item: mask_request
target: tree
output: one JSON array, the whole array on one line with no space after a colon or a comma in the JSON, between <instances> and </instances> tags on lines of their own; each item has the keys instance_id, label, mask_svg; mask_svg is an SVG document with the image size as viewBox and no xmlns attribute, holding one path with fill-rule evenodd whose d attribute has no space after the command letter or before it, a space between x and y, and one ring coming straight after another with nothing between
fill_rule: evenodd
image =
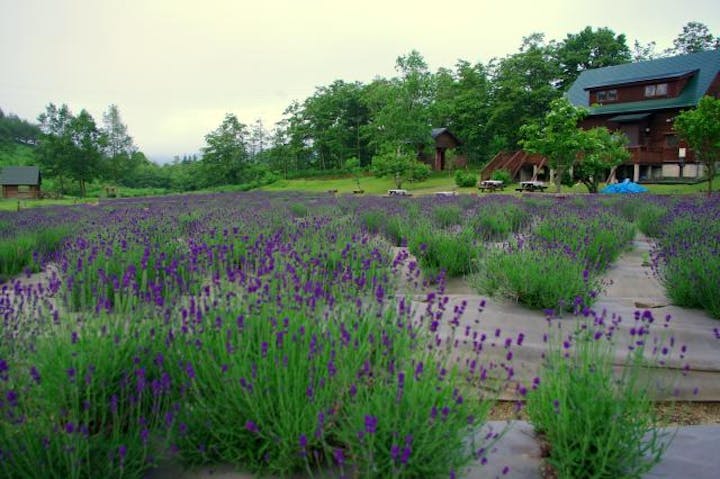
<instances>
[{"instance_id":1,"label":"tree","mask_svg":"<svg viewBox=\"0 0 720 479\"><path fill-rule=\"evenodd\" d=\"M72 119L70 123L70 137L75 149L74 153L67 158L67 163L65 167L69 177L77 181L80 189L80 195L84 197L86 192L86 183L99 176L101 154L100 149L105 143L104 135L97 127L93 118L84 108L78 116Z\"/></svg>"},{"instance_id":2,"label":"tree","mask_svg":"<svg viewBox=\"0 0 720 479\"><path fill-rule=\"evenodd\" d=\"M667 50L667 54L678 55L695 53L707 50L711 50L720 48L720 37L716 37L711 33L706 25L700 22L691 21L684 26L681 33L673 41L673 48Z\"/></svg>"},{"instance_id":3,"label":"tree","mask_svg":"<svg viewBox=\"0 0 720 479\"><path fill-rule=\"evenodd\" d=\"M684 139L695 152L696 157L704 165L708 181L708 195L712 194L712 184L716 171L716 165L720 157L720 100L706 95L700 100L696 109L684 111L675 118L674 127L680 137Z\"/></svg>"},{"instance_id":4,"label":"tree","mask_svg":"<svg viewBox=\"0 0 720 479\"><path fill-rule=\"evenodd\" d=\"M388 145L392 149L400 148L417 151L420 147L431 143L431 105L433 101L435 88L434 80L425 61L419 52L413 50L408 55L397 57L395 69L400 75L390 80L377 79L370 84L366 91L365 100L370 110L371 120L365 129L365 134L369 139L371 144L379 151Z\"/></svg>"},{"instance_id":5,"label":"tree","mask_svg":"<svg viewBox=\"0 0 720 479\"><path fill-rule=\"evenodd\" d=\"M544 155L548 160L549 166L555 170L555 183L557 192L561 192L561 184L563 177L575 162L578 154L584 146L584 136L578 126L578 122L586 115L586 111L571 105L566 98L559 98L551 102L549 111L541 121L524 125L520 130L524 138L521 142L523 148L529 152Z\"/></svg>"},{"instance_id":6,"label":"tree","mask_svg":"<svg viewBox=\"0 0 720 479\"><path fill-rule=\"evenodd\" d=\"M635 62L647 61L652 60L658 57L658 53L656 51L656 42L652 41L646 44L642 44L637 40L635 40L632 49L632 61Z\"/></svg>"},{"instance_id":7,"label":"tree","mask_svg":"<svg viewBox=\"0 0 720 479\"><path fill-rule=\"evenodd\" d=\"M490 114L488 120L486 135L493 144L491 154L496 153L500 149L513 149L518 147L521 137L519 131L522 125L540 120L548 110L551 101L559 97L562 93L555 87L561 72L554 58L553 48L545 43L543 34L536 33L524 38L519 53L505 57L497 62L493 61L490 66L492 82Z\"/></svg>"},{"instance_id":8,"label":"tree","mask_svg":"<svg viewBox=\"0 0 720 479\"><path fill-rule=\"evenodd\" d=\"M428 165L418 162L412 154L403 153L399 151L395 152L387 150L385 152L374 157L372 161L372 172L377 177L392 176L397 189L402 188L402 184L406 181L421 181L427 178L430 173L430 169Z\"/></svg>"},{"instance_id":9,"label":"tree","mask_svg":"<svg viewBox=\"0 0 720 479\"><path fill-rule=\"evenodd\" d=\"M489 148L490 141L487 126L490 115L490 95L491 87L487 70L481 63L473 65L465 61L459 60L454 72L446 69L440 69L435 75L436 92L431 110L433 127L447 127L463 142L461 149L471 163L478 164L487 159L490 153Z\"/></svg>"},{"instance_id":10,"label":"tree","mask_svg":"<svg viewBox=\"0 0 720 479\"><path fill-rule=\"evenodd\" d=\"M38 120L42 134L40 138L37 153L39 163L43 170L44 175L57 178L60 194L65 194L65 180L67 176L66 166L71 160L75 152L75 147L71 139L71 123L75 119L68 107L64 104L59 108L51 102L46 108L45 112L39 115Z\"/></svg>"},{"instance_id":11,"label":"tree","mask_svg":"<svg viewBox=\"0 0 720 479\"><path fill-rule=\"evenodd\" d=\"M582 139L582 153L577 158L573 168L573 176L587 187L589 193L597 193L601 179L613 168L628 160L631 155L626 146L628 140L626 136L620 132L610 132L606 127L597 127L589 130L581 131Z\"/></svg>"},{"instance_id":12,"label":"tree","mask_svg":"<svg viewBox=\"0 0 720 479\"><path fill-rule=\"evenodd\" d=\"M565 91L577 78L581 72L585 70L627 63L631 61L631 53L626 43L626 38L624 34L617 35L608 28L599 28L595 31L589 26L577 34L569 34L557 47L554 54L560 66L561 71L560 86Z\"/></svg>"},{"instance_id":13,"label":"tree","mask_svg":"<svg viewBox=\"0 0 720 479\"><path fill-rule=\"evenodd\" d=\"M362 174L362 170L359 158L354 157L346 160L344 167L345 166L346 171L352 175L355 181L357 190L361 190L360 181Z\"/></svg>"},{"instance_id":14,"label":"tree","mask_svg":"<svg viewBox=\"0 0 720 479\"><path fill-rule=\"evenodd\" d=\"M236 184L244 182L249 179L250 174L247 168L249 164L249 158L247 147L249 137L247 126L239 121L234 114L228 113L219 127L205 137L207 146L202 149L203 153L201 162L206 186L215 186L225 184Z\"/></svg>"},{"instance_id":15,"label":"tree","mask_svg":"<svg viewBox=\"0 0 720 479\"><path fill-rule=\"evenodd\" d=\"M132 138L128 133L127 126L122 122L117 105L111 104L103 115L103 132L106 140L103 146L103 152L106 160L105 169L105 176L116 183L121 183L122 178L130 173L139 164L132 161L133 155L137 150Z\"/></svg>"}]
</instances>

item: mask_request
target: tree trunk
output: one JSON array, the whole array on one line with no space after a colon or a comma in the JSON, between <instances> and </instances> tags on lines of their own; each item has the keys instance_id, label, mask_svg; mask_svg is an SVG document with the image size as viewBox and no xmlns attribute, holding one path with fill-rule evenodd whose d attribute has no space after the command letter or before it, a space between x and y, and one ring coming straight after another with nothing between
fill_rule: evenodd
<instances>
[{"instance_id":1,"label":"tree trunk","mask_svg":"<svg viewBox=\"0 0 720 479\"><path fill-rule=\"evenodd\" d=\"M560 166L558 166L556 170L555 175L554 181L556 189L556 193L560 193L561 191L562 182L562 178L564 174L564 168Z\"/></svg>"}]
</instances>

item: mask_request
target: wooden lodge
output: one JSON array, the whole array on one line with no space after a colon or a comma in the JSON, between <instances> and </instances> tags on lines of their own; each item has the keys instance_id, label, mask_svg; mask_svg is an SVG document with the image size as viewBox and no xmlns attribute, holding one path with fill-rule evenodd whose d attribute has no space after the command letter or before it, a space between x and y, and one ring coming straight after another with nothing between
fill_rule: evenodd
<instances>
[{"instance_id":1,"label":"wooden lodge","mask_svg":"<svg viewBox=\"0 0 720 479\"><path fill-rule=\"evenodd\" d=\"M443 171L450 168L460 168L466 166L467 162L465 157L462 155L455 156L452 165L448 164L447 155L447 150L457 148L463 144L448 128L435 128L431 130L431 135L434 141L434 152L431 154L426 153L423 147L421 147L418 154L418 158L422 161L430 165L434 171Z\"/></svg>"},{"instance_id":2,"label":"wooden lodge","mask_svg":"<svg viewBox=\"0 0 720 479\"><path fill-rule=\"evenodd\" d=\"M651 182L667 180L695 180L704 175L703 165L697 162L692 150L680 141L673 127L674 119L681 111L695 107L704 95L720 98L720 50L703 52L583 71L567 92L567 97L573 105L588 109L588 115L581 122L580 127L587 129L602 125L613 131L622 131L627 137L631 158L616 169L617 180L628 178L636 182ZM487 178L495 169L506 167L515 178L521 181L533 171L542 173L546 162L523 152L501 152L483 169L482 176Z\"/></svg>"},{"instance_id":3,"label":"wooden lodge","mask_svg":"<svg viewBox=\"0 0 720 479\"><path fill-rule=\"evenodd\" d=\"M27 199L40 199L41 174L38 166L10 166L3 167L0 171L0 187L2 190L2 198Z\"/></svg>"}]
</instances>

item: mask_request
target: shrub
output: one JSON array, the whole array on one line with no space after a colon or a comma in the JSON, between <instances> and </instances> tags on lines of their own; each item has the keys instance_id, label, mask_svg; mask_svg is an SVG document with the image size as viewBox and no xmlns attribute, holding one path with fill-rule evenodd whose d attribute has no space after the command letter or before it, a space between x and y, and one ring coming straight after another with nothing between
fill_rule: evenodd
<instances>
[{"instance_id":1,"label":"shrub","mask_svg":"<svg viewBox=\"0 0 720 479\"><path fill-rule=\"evenodd\" d=\"M649 384L642 380L645 362L643 341L636 342L624 361L622 371L618 376L614 370L615 347L612 337L606 330L588 320L567 338L559 337L559 330L551 337L540 374L539 385L528 393L526 405L529 417L537 432L549 445L549 453L546 459L560 479L605 478L639 478L659 462L671 439L659 431L658 422L650 396Z\"/></svg>"},{"instance_id":2,"label":"shrub","mask_svg":"<svg viewBox=\"0 0 720 479\"><path fill-rule=\"evenodd\" d=\"M454 177L455 183L458 187L474 187L477 183L477 175L469 171L463 170L456 170Z\"/></svg>"},{"instance_id":3,"label":"shrub","mask_svg":"<svg viewBox=\"0 0 720 479\"><path fill-rule=\"evenodd\" d=\"M494 171L491 175L491 180L502 181L504 185L509 185L512 181L512 176L509 170L503 169L499 169Z\"/></svg>"},{"instance_id":4,"label":"shrub","mask_svg":"<svg viewBox=\"0 0 720 479\"><path fill-rule=\"evenodd\" d=\"M507 250L497 250L492 253L481 263L480 272L470 277L471 284L483 293L512 299L534 309L571 310L579 304L592 304L601 282L592 278L582 264L558 249L544 250L525 248L511 248Z\"/></svg>"}]
</instances>

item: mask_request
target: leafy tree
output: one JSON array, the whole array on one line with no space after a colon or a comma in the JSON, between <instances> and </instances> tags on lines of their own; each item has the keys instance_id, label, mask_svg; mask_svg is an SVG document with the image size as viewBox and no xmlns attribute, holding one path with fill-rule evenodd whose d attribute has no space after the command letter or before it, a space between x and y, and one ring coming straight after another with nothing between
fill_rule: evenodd
<instances>
[{"instance_id":1,"label":"leafy tree","mask_svg":"<svg viewBox=\"0 0 720 479\"><path fill-rule=\"evenodd\" d=\"M6 115L0 108L0 146L7 145L19 144L32 146L36 145L41 133L39 127L11 113Z\"/></svg>"},{"instance_id":2,"label":"leafy tree","mask_svg":"<svg viewBox=\"0 0 720 479\"><path fill-rule=\"evenodd\" d=\"M720 48L720 37L716 37L711 33L706 25L700 22L695 21L691 21L684 26L681 33L673 41L673 48L667 50L667 54L678 55L695 53L707 50L712 50Z\"/></svg>"},{"instance_id":3,"label":"leafy tree","mask_svg":"<svg viewBox=\"0 0 720 479\"><path fill-rule=\"evenodd\" d=\"M387 146L391 148L417 149L432 142L431 133L431 107L434 97L435 86L433 75L429 72L427 64L419 52L413 50L408 55L398 57L395 67L400 76L390 80L376 79L367 87L365 98L370 110L371 120L364 130L372 145L379 151Z\"/></svg>"},{"instance_id":4,"label":"leafy tree","mask_svg":"<svg viewBox=\"0 0 720 479\"><path fill-rule=\"evenodd\" d=\"M116 183L121 183L123 178L128 175L135 168L139 166L139 162L133 161L133 155L137 152L137 148L134 144L132 137L128 133L127 126L122 122L117 105L111 104L103 115L103 132L106 140L103 146L103 152L105 156L105 176L109 179Z\"/></svg>"},{"instance_id":5,"label":"leafy tree","mask_svg":"<svg viewBox=\"0 0 720 479\"><path fill-rule=\"evenodd\" d=\"M586 111L571 105L566 98L559 98L551 102L549 111L541 121L527 124L520 129L524 138L521 142L525 150L545 156L548 160L549 166L555 170L555 178L556 191L560 193L562 180L576 160L578 153L583 149L585 139L583 133L578 127L578 122L586 115Z\"/></svg>"},{"instance_id":6,"label":"leafy tree","mask_svg":"<svg viewBox=\"0 0 720 479\"><path fill-rule=\"evenodd\" d=\"M561 68L560 85L561 89L566 90L577 78L581 72L585 70L627 63L631 61L631 53L626 43L626 38L624 34L617 35L608 28L599 28L595 31L589 26L577 34L568 34L564 40L558 45L554 53Z\"/></svg>"},{"instance_id":7,"label":"leafy tree","mask_svg":"<svg viewBox=\"0 0 720 479\"><path fill-rule=\"evenodd\" d=\"M695 152L697 158L704 165L708 181L708 195L712 194L712 183L716 173L716 165L720 157L720 100L706 95L700 100L696 109L684 111L675 118L674 128Z\"/></svg>"},{"instance_id":8,"label":"leafy tree","mask_svg":"<svg viewBox=\"0 0 720 479\"><path fill-rule=\"evenodd\" d=\"M467 157L470 162L478 164L484 161L491 153L489 149L490 139L488 135L487 123L491 113L490 104L491 86L487 69L480 63L473 65L465 61L459 60L454 72L446 69L440 69L435 76L436 92L431 111L432 115L432 125L439 127L448 127L463 143L460 149Z\"/></svg>"},{"instance_id":9,"label":"leafy tree","mask_svg":"<svg viewBox=\"0 0 720 479\"><path fill-rule=\"evenodd\" d=\"M628 160L632 154L626 149L627 137L620 132L610 132L606 127L597 127L582 132L582 153L577 159L573 167L573 176L587 187L589 193L597 193L602 178L613 168Z\"/></svg>"},{"instance_id":10,"label":"leafy tree","mask_svg":"<svg viewBox=\"0 0 720 479\"><path fill-rule=\"evenodd\" d=\"M57 177L60 195L65 193L65 181L68 176L66 165L70 163L75 152L75 147L71 138L71 125L74 117L65 103L59 108L51 102L46 108L45 112L39 115L38 120L42 132L37 151L38 160L45 176Z\"/></svg>"},{"instance_id":11,"label":"leafy tree","mask_svg":"<svg viewBox=\"0 0 720 479\"><path fill-rule=\"evenodd\" d=\"M362 174L362 168L360 164L360 160L355 157L348 159L345 163L345 167L346 171L352 175L356 183L357 190L361 190L360 181Z\"/></svg>"},{"instance_id":12,"label":"leafy tree","mask_svg":"<svg viewBox=\"0 0 720 479\"><path fill-rule=\"evenodd\" d=\"M538 121L545 115L551 102L562 95L555 85L561 73L558 65L554 58L553 48L545 43L543 34L536 33L524 38L519 53L505 57L497 62L493 61L490 66L492 82L491 107L486 133L493 144L491 155L502 149L513 149L519 146L521 137L519 132L522 125Z\"/></svg>"},{"instance_id":13,"label":"leafy tree","mask_svg":"<svg viewBox=\"0 0 720 479\"><path fill-rule=\"evenodd\" d=\"M80 189L80 195L85 197L86 189L86 183L99 176L101 155L100 147L105 144L104 134L98 129L93 118L84 108L79 114L70 121L70 137L75 150L73 154L66 158L67 162L65 168L69 177L77 181Z\"/></svg>"},{"instance_id":14,"label":"leafy tree","mask_svg":"<svg viewBox=\"0 0 720 479\"><path fill-rule=\"evenodd\" d=\"M374 157L372 161L372 172L377 177L392 176L395 184L396 188L401 189L404 182L422 181L428 177L430 173L430 169L428 165L421 163L411 154L403 153L399 151L394 152L386 150L385 152Z\"/></svg>"},{"instance_id":15,"label":"leafy tree","mask_svg":"<svg viewBox=\"0 0 720 479\"><path fill-rule=\"evenodd\" d=\"M248 154L251 160L256 160L265 149L267 147L268 139L268 134L264 127L263 123L261 119L257 119L253 125L250 128L248 144Z\"/></svg>"},{"instance_id":16,"label":"leafy tree","mask_svg":"<svg viewBox=\"0 0 720 479\"><path fill-rule=\"evenodd\" d=\"M249 158L247 147L249 136L247 126L239 121L234 114L228 113L219 127L205 137L207 146L202 149L203 153L201 163L206 187L227 184L236 184L245 182L249 179L250 173L247 168L249 164Z\"/></svg>"}]
</instances>

